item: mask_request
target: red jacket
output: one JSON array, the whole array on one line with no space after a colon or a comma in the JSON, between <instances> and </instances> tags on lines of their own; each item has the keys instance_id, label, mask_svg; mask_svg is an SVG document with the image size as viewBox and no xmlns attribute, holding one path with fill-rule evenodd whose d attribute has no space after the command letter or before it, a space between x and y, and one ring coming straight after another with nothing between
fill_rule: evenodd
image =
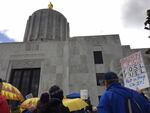
<instances>
[{"instance_id":1,"label":"red jacket","mask_svg":"<svg viewBox=\"0 0 150 113\"><path fill-rule=\"evenodd\" d=\"M0 95L0 113L10 113L10 108L6 99L4 96Z\"/></svg>"}]
</instances>

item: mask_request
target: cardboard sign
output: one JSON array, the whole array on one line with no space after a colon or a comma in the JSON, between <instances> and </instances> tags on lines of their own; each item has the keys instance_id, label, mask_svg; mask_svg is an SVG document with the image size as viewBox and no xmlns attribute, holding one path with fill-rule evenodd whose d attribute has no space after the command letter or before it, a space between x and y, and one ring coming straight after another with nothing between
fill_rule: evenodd
<instances>
[{"instance_id":1,"label":"cardboard sign","mask_svg":"<svg viewBox=\"0 0 150 113\"><path fill-rule=\"evenodd\" d=\"M150 87L148 78L144 63L142 57L140 50L139 52L134 53L129 56L122 59L120 61L122 69L123 76L125 88L126 87L136 90L139 89L143 89L149 87L149 85Z\"/></svg>"},{"instance_id":2,"label":"cardboard sign","mask_svg":"<svg viewBox=\"0 0 150 113\"><path fill-rule=\"evenodd\" d=\"M84 99L84 100L88 99L88 90L86 89L82 89L84 90L80 90L80 98Z\"/></svg>"}]
</instances>

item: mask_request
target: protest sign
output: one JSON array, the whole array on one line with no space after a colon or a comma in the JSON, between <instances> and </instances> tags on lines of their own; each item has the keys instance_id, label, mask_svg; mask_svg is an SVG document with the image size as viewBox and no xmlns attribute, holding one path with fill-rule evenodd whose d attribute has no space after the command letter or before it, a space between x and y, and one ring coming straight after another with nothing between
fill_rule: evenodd
<instances>
[{"instance_id":1,"label":"protest sign","mask_svg":"<svg viewBox=\"0 0 150 113\"><path fill-rule=\"evenodd\" d=\"M124 83L125 87L127 87L135 90L139 89L143 89L149 87L149 85L150 87L148 78L144 63L142 57L140 50L139 52L134 53L130 55L127 57L121 59L120 61L123 75Z\"/></svg>"},{"instance_id":2,"label":"protest sign","mask_svg":"<svg viewBox=\"0 0 150 113\"><path fill-rule=\"evenodd\" d=\"M84 99L84 100L88 99L88 90L87 89L84 89L80 90L80 98Z\"/></svg>"}]
</instances>

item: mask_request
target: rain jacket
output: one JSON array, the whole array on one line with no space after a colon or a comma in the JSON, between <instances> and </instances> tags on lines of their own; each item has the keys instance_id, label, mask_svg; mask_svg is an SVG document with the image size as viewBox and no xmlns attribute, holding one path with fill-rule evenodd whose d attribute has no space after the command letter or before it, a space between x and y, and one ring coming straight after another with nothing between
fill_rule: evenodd
<instances>
[{"instance_id":1,"label":"rain jacket","mask_svg":"<svg viewBox=\"0 0 150 113\"><path fill-rule=\"evenodd\" d=\"M0 96L0 113L10 113L10 108L5 97L1 95Z\"/></svg>"},{"instance_id":2,"label":"rain jacket","mask_svg":"<svg viewBox=\"0 0 150 113\"><path fill-rule=\"evenodd\" d=\"M127 99L128 101L127 97L130 97L135 99L140 104L141 108L143 111L143 113L150 113L150 103L139 93L130 89L126 88L122 86L118 83L114 83L110 85L107 89L102 96L100 100L100 102L98 106L98 113L129 113L128 108ZM134 112L137 113L139 113L139 111ZM115 90L115 93L114 91L112 90ZM117 90L118 93L116 93Z\"/></svg>"}]
</instances>

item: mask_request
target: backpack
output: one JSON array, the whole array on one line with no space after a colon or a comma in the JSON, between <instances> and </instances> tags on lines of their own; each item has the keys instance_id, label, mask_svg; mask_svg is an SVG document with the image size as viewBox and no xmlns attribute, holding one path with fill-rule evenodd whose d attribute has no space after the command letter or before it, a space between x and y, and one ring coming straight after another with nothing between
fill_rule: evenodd
<instances>
[{"instance_id":1,"label":"backpack","mask_svg":"<svg viewBox=\"0 0 150 113\"><path fill-rule=\"evenodd\" d=\"M125 98L126 98L127 102L127 109L128 113L146 113L145 110L143 110L140 104L141 103L138 103L135 99L135 98L127 96L125 96L121 93L117 91L114 89L112 89L108 90L119 95Z\"/></svg>"},{"instance_id":2,"label":"backpack","mask_svg":"<svg viewBox=\"0 0 150 113\"><path fill-rule=\"evenodd\" d=\"M144 110L143 112L141 105L140 107L140 103L139 105L138 102L133 98L129 98L127 99L128 103L128 109L129 113L144 113Z\"/></svg>"}]
</instances>

